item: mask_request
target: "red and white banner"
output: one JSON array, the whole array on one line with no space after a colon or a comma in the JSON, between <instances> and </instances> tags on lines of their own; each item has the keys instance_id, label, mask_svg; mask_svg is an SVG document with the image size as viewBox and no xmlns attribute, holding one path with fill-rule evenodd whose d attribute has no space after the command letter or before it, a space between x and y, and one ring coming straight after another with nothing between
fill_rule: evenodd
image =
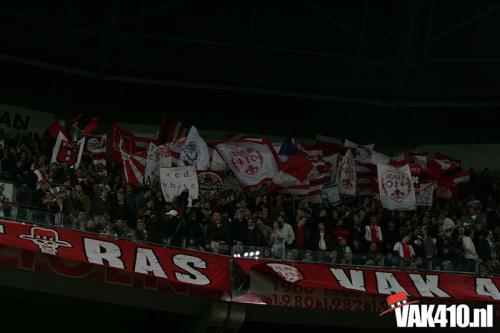
<instances>
[{"instance_id":1,"label":"red and white banner","mask_svg":"<svg viewBox=\"0 0 500 333\"><path fill-rule=\"evenodd\" d=\"M58 135L55 143L51 160L51 163L64 163L75 168L78 168L81 161L83 150L85 143L85 137L83 137L75 144L69 139L60 131Z\"/></svg>"},{"instance_id":2,"label":"red and white banner","mask_svg":"<svg viewBox=\"0 0 500 333\"><path fill-rule=\"evenodd\" d=\"M337 185L338 183L340 193L341 193L353 196L356 194L356 179L357 181L355 163L352 152L350 148L342 158L339 164L337 174Z\"/></svg>"},{"instance_id":3,"label":"red and white banner","mask_svg":"<svg viewBox=\"0 0 500 333\"><path fill-rule=\"evenodd\" d=\"M141 151L130 155L122 151L123 169L125 180L126 182L131 184L134 186L141 186L144 181L144 176L146 163L146 159L147 151Z\"/></svg>"},{"instance_id":4,"label":"red and white banner","mask_svg":"<svg viewBox=\"0 0 500 333\"><path fill-rule=\"evenodd\" d=\"M204 140L200 136L196 127L192 126L187 137L186 138L179 157L178 166L194 166L198 170L205 170L209 169L210 165L210 156L208 147Z\"/></svg>"},{"instance_id":5,"label":"red and white banner","mask_svg":"<svg viewBox=\"0 0 500 333\"><path fill-rule=\"evenodd\" d=\"M103 153L93 153L92 156L92 161L94 165L96 174L100 176L107 176L107 166L106 155Z\"/></svg>"},{"instance_id":6,"label":"red and white banner","mask_svg":"<svg viewBox=\"0 0 500 333\"><path fill-rule=\"evenodd\" d=\"M161 186L164 197L167 202L172 202L175 197L181 194L181 192L187 189L189 192L189 206L191 206L192 200L198 198L199 190L197 173L194 166L183 166L185 167L160 168L160 176Z\"/></svg>"},{"instance_id":7,"label":"red and white banner","mask_svg":"<svg viewBox=\"0 0 500 333\"><path fill-rule=\"evenodd\" d=\"M94 264L128 272L154 276L154 277L180 283L212 288L226 292L230 292L230 257L180 249L168 248L98 236L67 229L55 227L36 226L0 220L0 243L10 246L85 263Z\"/></svg>"},{"instance_id":8,"label":"red and white banner","mask_svg":"<svg viewBox=\"0 0 500 333\"><path fill-rule=\"evenodd\" d=\"M438 300L446 299L494 302L500 302L500 277L489 277L460 274L446 273L401 271L367 268L350 267L320 264L276 262L272 261L235 258L234 260L247 274L252 270L266 273L298 286L331 289L345 291L366 293L374 295L388 295L399 292L404 292L414 298L430 298Z\"/></svg>"},{"instance_id":9,"label":"red and white banner","mask_svg":"<svg viewBox=\"0 0 500 333\"><path fill-rule=\"evenodd\" d=\"M380 164L377 165L378 173L378 180L380 199L383 207L390 210L416 210L416 199L415 190L409 165L407 164L400 167L394 167L390 165Z\"/></svg>"},{"instance_id":10,"label":"red and white banner","mask_svg":"<svg viewBox=\"0 0 500 333\"><path fill-rule=\"evenodd\" d=\"M122 163L122 151L129 155L133 154L136 150L135 143L135 138L132 134L128 133L120 128L116 123L113 123L110 134L110 153L112 158L115 162Z\"/></svg>"},{"instance_id":11,"label":"red and white banner","mask_svg":"<svg viewBox=\"0 0 500 333\"><path fill-rule=\"evenodd\" d=\"M280 190L289 190L292 195L295 191L302 190L309 191L309 182L305 180L314 166L304 153L298 153L289 156L285 162L283 162L279 172L273 177L271 185L266 192L271 193Z\"/></svg>"},{"instance_id":12,"label":"red and white banner","mask_svg":"<svg viewBox=\"0 0 500 333\"><path fill-rule=\"evenodd\" d=\"M159 147L154 144L155 143L150 142L147 152L145 168L144 177L144 184L148 186L155 186L159 181L159 172L160 156L160 152Z\"/></svg>"},{"instance_id":13,"label":"red and white banner","mask_svg":"<svg viewBox=\"0 0 500 333\"><path fill-rule=\"evenodd\" d=\"M87 147L88 152L92 153L93 154L106 153L107 139L107 134L104 134L100 135L94 135L88 136L87 143L86 147Z\"/></svg>"},{"instance_id":14,"label":"red and white banner","mask_svg":"<svg viewBox=\"0 0 500 333\"><path fill-rule=\"evenodd\" d=\"M234 173L242 185L247 187L259 185L266 181L270 181L275 176L278 171L278 161L277 156L270 142L263 140L256 140L246 139L238 141L229 141L222 143L216 145L216 149L229 167Z\"/></svg>"}]
</instances>

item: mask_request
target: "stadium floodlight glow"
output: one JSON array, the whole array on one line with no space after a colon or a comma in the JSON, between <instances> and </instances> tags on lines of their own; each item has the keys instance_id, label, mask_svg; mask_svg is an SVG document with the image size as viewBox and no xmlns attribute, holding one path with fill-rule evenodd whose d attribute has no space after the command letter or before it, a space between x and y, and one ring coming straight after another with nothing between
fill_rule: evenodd
<instances>
[{"instance_id":1,"label":"stadium floodlight glow","mask_svg":"<svg viewBox=\"0 0 500 333\"><path fill-rule=\"evenodd\" d=\"M260 251L256 251L255 254L257 256L261 255L260 254Z\"/></svg>"},{"instance_id":2,"label":"stadium floodlight glow","mask_svg":"<svg viewBox=\"0 0 500 333\"><path fill-rule=\"evenodd\" d=\"M249 255L252 257L254 256L254 252L252 250L252 253L251 251Z\"/></svg>"},{"instance_id":3,"label":"stadium floodlight glow","mask_svg":"<svg viewBox=\"0 0 500 333\"><path fill-rule=\"evenodd\" d=\"M259 259L259 257L257 256L255 257L253 258L255 259Z\"/></svg>"},{"instance_id":4,"label":"stadium floodlight glow","mask_svg":"<svg viewBox=\"0 0 500 333\"><path fill-rule=\"evenodd\" d=\"M248 252L246 252L242 255L245 257L248 257L249 253L248 255Z\"/></svg>"}]
</instances>

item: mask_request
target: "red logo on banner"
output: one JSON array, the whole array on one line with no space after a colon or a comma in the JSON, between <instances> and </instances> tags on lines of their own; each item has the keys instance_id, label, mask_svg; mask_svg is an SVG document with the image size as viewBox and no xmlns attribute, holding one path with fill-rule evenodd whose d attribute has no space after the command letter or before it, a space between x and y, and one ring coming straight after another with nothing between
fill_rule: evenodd
<instances>
[{"instance_id":1,"label":"red logo on banner","mask_svg":"<svg viewBox=\"0 0 500 333\"><path fill-rule=\"evenodd\" d=\"M239 148L230 152L231 157L231 161L234 167L240 172L242 172L250 176L254 176L258 175L261 171L263 166L263 158L260 152L254 150L250 148Z\"/></svg>"},{"instance_id":2,"label":"red logo on banner","mask_svg":"<svg viewBox=\"0 0 500 333\"><path fill-rule=\"evenodd\" d=\"M55 230L38 227L31 227L29 235L19 235L19 238L29 240L39 247L40 251L43 253L54 255L57 255L57 251L59 247L73 247L69 243L65 241L59 240L59 235Z\"/></svg>"},{"instance_id":3,"label":"red logo on banner","mask_svg":"<svg viewBox=\"0 0 500 333\"><path fill-rule=\"evenodd\" d=\"M294 283L298 281L303 280L303 276L297 268L290 265L284 264L272 263L268 263L267 266L269 267L287 282Z\"/></svg>"},{"instance_id":4,"label":"red logo on banner","mask_svg":"<svg viewBox=\"0 0 500 333\"><path fill-rule=\"evenodd\" d=\"M385 171L381 176L382 184L382 188L385 193L393 200L397 202L402 202L410 194L412 181L408 175L404 173L400 173L392 171Z\"/></svg>"}]
</instances>

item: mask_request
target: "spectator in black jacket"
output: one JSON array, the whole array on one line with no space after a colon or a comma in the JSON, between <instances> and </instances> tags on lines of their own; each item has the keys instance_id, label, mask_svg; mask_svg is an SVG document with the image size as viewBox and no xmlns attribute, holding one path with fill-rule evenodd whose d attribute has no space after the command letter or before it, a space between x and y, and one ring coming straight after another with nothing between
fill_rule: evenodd
<instances>
[{"instance_id":1,"label":"spectator in black jacket","mask_svg":"<svg viewBox=\"0 0 500 333\"><path fill-rule=\"evenodd\" d=\"M212 214L211 221L208 225L206 229L206 233L205 238L208 249L210 249L217 254L219 251L219 243L223 242L228 243L228 239L229 237L227 228L227 224L224 220L223 222L221 214L219 211L214 211Z\"/></svg>"},{"instance_id":2,"label":"spectator in black jacket","mask_svg":"<svg viewBox=\"0 0 500 333\"><path fill-rule=\"evenodd\" d=\"M317 250L327 251L331 251L333 247L333 241L331 233L330 233L326 231L325 223L323 222L319 222L318 225L317 230L314 234L312 238L312 249Z\"/></svg>"},{"instance_id":3,"label":"spectator in black jacket","mask_svg":"<svg viewBox=\"0 0 500 333\"><path fill-rule=\"evenodd\" d=\"M241 233L241 239L243 243L243 245L252 246L264 246L264 240L262 232L256 227L256 222L254 219L250 219L247 223L247 228L244 229Z\"/></svg>"},{"instance_id":4,"label":"spectator in black jacket","mask_svg":"<svg viewBox=\"0 0 500 333\"><path fill-rule=\"evenodd\" d=\"M98 222L100 216L106 213L111 215L111 203L109 199L109 193L107 190L103 190L100 195L100 196L94 198L94 199L91 206L91 211L90 209L91 216L94 216L94 220Z\"/></svg>"}]
</instances>

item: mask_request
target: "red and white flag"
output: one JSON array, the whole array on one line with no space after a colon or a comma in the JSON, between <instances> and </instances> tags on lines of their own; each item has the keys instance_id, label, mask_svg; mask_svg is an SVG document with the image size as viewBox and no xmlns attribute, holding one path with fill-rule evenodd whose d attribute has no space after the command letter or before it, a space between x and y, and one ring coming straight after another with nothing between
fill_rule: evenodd
<instances>
[{"instance_id":1,"label":"red and white flag","mask_svg":"<svg viewBox=\"0 0 500 333\"><path fill-rule=\"evenodd\" d=\"M233 172L240 182L244 187L257 186L274 178L279 169L277 156L270 142L266 140L254 140L247 139L236 141L229 141L215 145L217 150L228 166Z\"/></svg>"},{"instance_id":2,"label":"red and white flag","mask_svg":"<svg viewBox=\"0 0 500 333\"><path fill-rule=\"evenodd\" d=\"M160 149L154 143L150 142L148 147L145 167L144 178L144 183L148 186L152 186L156 185L159 181L160 154Z\"/></svg>"},{"instance_id":3,"label":"red and white flag","mask_svg":"<svg viewBox=\"0 0 500 333\"><path fill-rule=\"evenodd\" d=\"M208 147L204 140L200 136L196 127L192 126L187 137L186 138L181 150L178 162L178 166L188 166L192 165L198 170L205 170L209 169L210 165L210 156Z\"/></svg>"},{"instance_id":4,"label":"red and white flag","mask_svg":"<svg viewBox=\"0 0 500 333\"><path fill-rule=\"evenodd\" d=\"M83 150L85 143L85 136L75 143L68 139L64 133L60 131L58 135L55 143L51 160L51 163L65 163L74 168L78 168L81 161Z\"/></svg>"},{"instance_id":5,"label":"red and white flag","mask_svg":"<svg viewBox=\"0 0 500 333\"><path fill-rule=\"evenodd\" d=\"M107 141L107 134L104 134L100 135L92 135L88 136L87 143L86 147L87 147L88 152L92 153L93 154L106 153Z\"/></svg>"},{"instance_id":6,"label":"red and white flag","mask_svg":"<svg viewBox=\"0 0 500 333\"><path fill-rule=\"evenodd\" d=\"M377 164L378 174L378 180L380 199L383 207L390 210L416 210L416 196L411 173L410 168L408 164L399 167L383 164Z\"/></svg>"},{"instance_id":7,"label":"red and white flag","mask_svg":"<svg viewBox=\"0 0 500 333\"><path fill-rule=\"evenodd\" d=\"M372 154L373 154L375 144L363 145L358 144L351 141L347 139L345 139L344 147L353 149L354 153L354 160L359 162L368 163L370 162Z\"/></svg>"},{"instance_id":8,"label":"red and white flag","mask_svg":"<svg viewBox=\"0 0 500 333\"><path fill-rule=\"evenodd\" d=\"M126 182L134 186L141 186L144 181L144 177L147 151L141 151L130 155L123 151L122 150L123 169Z\"/></svg>"},{"instance_id":9,"label":"red and white flag","mask_svg":"<svg viewBox=\"0 0 500 333\"><path fill-rule=\"evenodd\" d=\"M345 194L353 196L357 195L356 194L356 184L357 182L356 167L352 151L349 149L346 153L342 158L339 164L337 174L336 181L339 188L339 192Z\"/></svg>"},{"instance_id":10,"label":"red and white flag","mask_svg":"<svg viewBox=\"0 0 500 333\"><path fill-rule=\"evenodd\" d=\"M131 134L123 130L114 122L112 125L110 136L110 153L112 158L115 162L122 163L122 152L126 154L126 155L130 155L136 152L135 137Z\"/></svg>"},{"instance_id":11,"label":"red and white flag","mask_svg":"<svg viewBox=\"0 0 500 333\"><path fill-rule=\"evenodd\" d=\"M152 143L157 144L158 142L158 132L153 134L151 133L144 133L132 131L132 133L135 139L135 144L136 150L145 150L149 148L149 144Z\"/></svg>"},{"instance_id":12,"label":"red and white flag","mask_svg":"<svg viewBox=\"0 0 500 333\"><path fill-rule=\"evenodd\" d=\"M105 153L93 153L92 156L92 161L94 165L96 174L100 176L107 176L107 164L106 157Z\"/></svg>"},{"instance_id":13,"label":"red and white flag","mask_svg":"<svg viewBox=\"0 0 500 333\"><path fill-rule=\"evenodd\" d=\"M309 191L309 183L305 181L314 166L304 153L298 153L289 156L286 162L282 166L279 171L272 180L271 185L266 192L271 193L280 190L286 190L288 189L292 192L287 192L293 194L304 190L306 195Z\"/></svg>"}]
</instances>

